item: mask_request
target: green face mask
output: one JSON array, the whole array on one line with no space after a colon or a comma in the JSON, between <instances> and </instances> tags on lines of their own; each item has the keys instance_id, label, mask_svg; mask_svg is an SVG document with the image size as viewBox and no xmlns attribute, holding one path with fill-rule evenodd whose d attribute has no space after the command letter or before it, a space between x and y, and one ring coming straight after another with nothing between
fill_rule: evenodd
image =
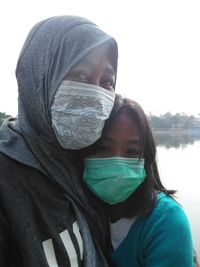
<instances>
[{"instance_id":1,"label":"green face mask","mask_svg":"<svg viewBox=\"0 0 200 267\"><path fill-rule=\"evenodd\" d=\"M146 176L146 173L144 167L144 159L133 158L115 157L110 157L108 158L91 158L85 160L85 167L83 177L83 179L92 192L102 200L107 203L112 205L118 203L120 203L126 200L139 186L144 180Z\"/></svg>"}]
</instances>

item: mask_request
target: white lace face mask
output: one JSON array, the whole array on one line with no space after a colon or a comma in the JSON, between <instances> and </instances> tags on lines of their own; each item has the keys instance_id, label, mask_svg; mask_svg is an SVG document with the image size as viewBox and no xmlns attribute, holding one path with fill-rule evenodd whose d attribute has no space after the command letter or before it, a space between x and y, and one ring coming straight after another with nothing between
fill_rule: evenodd
<instances>
[{"instance_id":1,"label":"white lace face mask","mask_svg":"<svg viewBox=\"0 0 200 267\"><path fill-rule=\"evenodd\" d=\"M63 148L68 149L80 149L88 146L92 144L100 138L105 121L109 116L113 107L114 103L115 93L98 86L90 84L71 81L64 80L58 89L51 107L51 115L52 125L58 141Z\"/></svg>"}]
</instances>

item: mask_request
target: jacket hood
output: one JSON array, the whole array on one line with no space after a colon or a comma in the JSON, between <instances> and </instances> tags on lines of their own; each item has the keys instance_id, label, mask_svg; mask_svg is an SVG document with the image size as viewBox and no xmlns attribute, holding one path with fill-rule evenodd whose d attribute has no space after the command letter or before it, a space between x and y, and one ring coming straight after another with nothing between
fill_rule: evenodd
<instances>
[{"instance_id":1,"label":"jacket hood","mask_svg":"<svg viewBox=\"0 0 200 267\"><path fill-rule=\"evenodd\" d=\"M41 170L40 157L34 151L34 147L40 145L49 144L57 150L63 151L56 139L51 122L51 105L55 94L60 84L69 71L89 52L94 48L107 41L112 43L114 63L114 68L117 69L117 45L114 39L102 31L99 27L89 20L82 17L72 16L57 16L41 21L34 26L29 33L22 49L17 63L16 74L19 95L18 102L18 119L9 121L3 126L0 135L2 138L0 145L0 151L16 160Z\"/></svg>"}]
</instances>

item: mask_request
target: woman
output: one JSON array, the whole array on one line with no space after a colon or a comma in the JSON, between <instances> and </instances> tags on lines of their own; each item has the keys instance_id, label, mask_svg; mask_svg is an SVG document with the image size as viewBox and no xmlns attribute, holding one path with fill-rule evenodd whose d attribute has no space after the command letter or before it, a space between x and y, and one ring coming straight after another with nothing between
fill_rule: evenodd
<instances>
[{"instance_id":1,"label":"woman","mask_svg":"<svg viewBox=\"0 0 200 267\"><path fill-rule=\"evenodd\" d=\"M114 263L118 267L148 267L153 266L164 267L190 267L194 266L192 238L188 220L182 208L174 199L175 190L166 190L160 179L156 163L156 149L151 130L143 110L136 102L117 96L111 115L105 125L101 139L94 145L84 151L87 154L85 164L83 179L90 191L104 203L104 207L107 211L107 215L110 222L110 230L112 245L112 250L111 257ZM99 206L99 201L96 199L96 206Z\"/></svg>"},{"instance_id":2,"label":"woman","mask_svg":"<svg viewBox=\"0 0 200 267\"><path fill-rule=\"evenodd\" d=\"M30 267L43 266L57 266L61 267L72 266L108 266L103 254L107 247L106 240L105 223L99 219L99 215L90 206L81 188L80 181L76 168L76 150L92 144L99 138L105 121L109 116L114 103L114 94L117 66L117 46L116 41L101 30L92 22L84 18L72 16L61 16L50 18L40 22L33 27L26 40L19 57L16 71L19 93L19 101L18 118L6 121L0 131L0 266Z\"/></svg>"}]
</instances>

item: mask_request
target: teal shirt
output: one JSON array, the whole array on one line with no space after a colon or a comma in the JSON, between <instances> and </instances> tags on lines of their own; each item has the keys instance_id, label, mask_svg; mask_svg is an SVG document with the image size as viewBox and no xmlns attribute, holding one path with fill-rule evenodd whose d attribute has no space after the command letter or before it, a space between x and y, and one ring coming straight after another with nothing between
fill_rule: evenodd
<instances>
[{"instance_id":1,"label":"teal shirt","mask_svg":"<svg viewBox=\"0 0 200 267\"><path fill-rule=\"evenodd\" d=\"M178 203L163 193L158 194L158 201L152 212L147 216L143 218L138 218L136 222L133 224L126 237L112 254L112 258L116 267L194 267L193 256L193 246L190 228L188 220L183 210Z\"/></svg>"}]
</instances>

